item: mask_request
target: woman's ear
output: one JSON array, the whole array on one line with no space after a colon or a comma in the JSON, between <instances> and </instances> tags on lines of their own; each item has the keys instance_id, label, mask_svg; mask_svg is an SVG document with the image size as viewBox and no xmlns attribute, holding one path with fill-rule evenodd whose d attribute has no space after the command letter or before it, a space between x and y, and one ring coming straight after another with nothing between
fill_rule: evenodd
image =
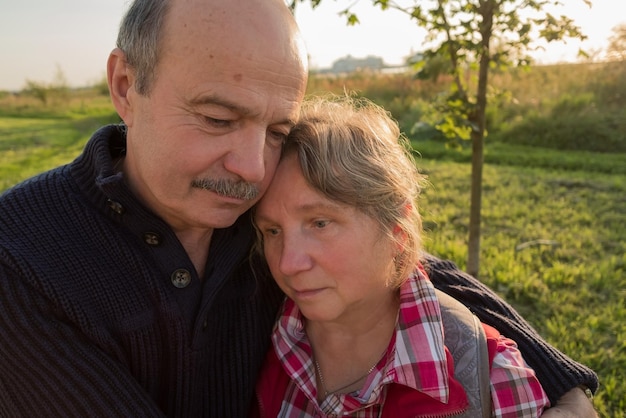
<instances>
[{"instance_id":1,"label":"woman's ear","mask_svg":"<svg viewBox=\"0 0 626 418\"><path fill-rule=\"evenodd\" d=\"M132 126L133 111L132 102L129 98L129 91L134 88L134 72L127 62L125 54L121 49L115 48L110 54L107 63L107 80L111 99L113 104L116 109L118 114L127 126Z\"/></svg>"},{"instance_id":2,"label":"woman's ear","mask_svg":"<svg viewBox=\"0 0 626 418\"><path fill-rule=\"evenodd\" d=\"M394 244L395 248L394 249L396 254L400 254L404 252L404 247L406 243L407 239L407 234L405 230L398 224L396 224L393 229Z\"/></svg>"},{"instance_id":3,"label":"woman's ear","mask_svg":"<svg viewBox=\"0 0 626 418\"><path fill-rule=\"evenodd\" d=\"M401 224L396 224L393 229L393 236L397 247L396 250L398 255L404 252L404 248L406 244L408 238L408 234L404 229ZM403 211L403 218L409 218L413 205L409 202L404 204Z\"/></svg>"}]
</instances>

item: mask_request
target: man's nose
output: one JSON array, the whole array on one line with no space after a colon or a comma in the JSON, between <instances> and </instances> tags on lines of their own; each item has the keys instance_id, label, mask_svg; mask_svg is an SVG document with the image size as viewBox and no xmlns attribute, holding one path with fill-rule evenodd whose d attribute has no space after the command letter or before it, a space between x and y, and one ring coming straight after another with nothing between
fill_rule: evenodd
<instances>
[{"instance_id":1,"label":"man's nose","mask_svg":"<svg viewBox=\"0 0 626 418\"><path fill-rule=\"evenodd\" d=\"M265 161L266 131L258 128L253 129L249 128L238 133L237 138L232 142L232 147L225 160L224 164L226 169L230 172L237 175L243 180L252 183L260 183L265 177L266 172Z\"/></svg>"}]
</instances>

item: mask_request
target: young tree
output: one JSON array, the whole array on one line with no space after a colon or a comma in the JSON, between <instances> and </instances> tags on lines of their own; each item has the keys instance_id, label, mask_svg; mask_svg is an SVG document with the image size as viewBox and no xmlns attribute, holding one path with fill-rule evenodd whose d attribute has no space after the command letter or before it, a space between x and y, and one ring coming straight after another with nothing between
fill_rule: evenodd
<instances>
[{"instance_id":1,"label":"young tree","mask_svg":"<svg viewBox=\"0 0 626 418\"><path fill-rule=\"evenodd\" d=\"M554 15L548 11L564 5L558 0L370 0L375 6L379 6L382 10L395 9L405 13L429 34L425 43L428 49L423 52L427 61L436 57L445 57L449 62L448 70L453 82L440 109L440 122L436 126L447 138L472 140L472 156L471 192L467 272L478 277L480 246L483 157L486 132L485 119L487 100L488 75L490 71L513 65L527 65L532 62L529 53L536 48L535 42L542 39L548 42L559 41L567 38L586 39L579 27L568 17ZM348 24L359 23L358 17L350 9L358 0L352 0L350 6L340 13L346 16ZM306 0L290 0L292 8ZM313 9L320 4L322 0L310 0ZM475 75L475 80L465 77L468 72ZM590 6L590 0L580 0Z\"/></svg>"},{"instance_id":2,"label":"young tree","mask_svg":"<svg viewBox=\"0 0 626 418\"><path fill-rule=\"evenodd\" d=\"M612 34L609 38L609 43L607 49L607 58L612 61L622 61L626 60L626 23L622 23L612 28Z\"/></svg>"}]
</instances>

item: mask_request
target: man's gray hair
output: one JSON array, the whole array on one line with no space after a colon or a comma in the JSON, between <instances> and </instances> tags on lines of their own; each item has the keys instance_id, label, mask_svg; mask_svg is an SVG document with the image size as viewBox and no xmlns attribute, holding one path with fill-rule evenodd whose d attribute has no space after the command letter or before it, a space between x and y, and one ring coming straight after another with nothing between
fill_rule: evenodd
<instances>
[{"instance_id":1,"label":"man's gray hair","mask_svg":"<svg viewBox=\"0 0 626 418\"><path fill-rule=\"evenodd\" d=\"M159 46L165 18L170 6L170 0L133 0L120 25L117 41L117 46L125 53L127 62L134 70L136 78L135 87L138 94L149 95L156 75L156 70L159 59Z\"/></svg>"}]
</instances>

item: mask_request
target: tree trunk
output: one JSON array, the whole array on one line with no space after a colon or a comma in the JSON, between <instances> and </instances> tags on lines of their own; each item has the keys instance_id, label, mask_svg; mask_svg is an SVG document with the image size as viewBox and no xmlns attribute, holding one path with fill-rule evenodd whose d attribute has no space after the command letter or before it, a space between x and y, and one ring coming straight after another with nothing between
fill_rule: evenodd
<instances>
[{"instance_id":1,"label":"tree trunk","mask_svg":"<svg viewBox=\"0 0 626 418\"><path fill-rule=\"evenodd\" d=\"M472 135L472 161L471 184L470 209L469 234L467 268L467 272L474 277L478 277L479 270L480 250L481 224L482 179L483 157L484 139L482 134Z\"/></svg>"},{"instance_id":2,"label":"tree trunk","mask_svg":"<svg viewBox=\"0 0 626 418\"><path fill-rule=\"evenodd\" d=\"M476 109L471 118L474 126L472 133L472 166L471 181L470 216L468 246L467 272L471 275L478 278L479 273L480 255L481 223L482 179L484 155L485 118L487 102L487 89L490 60L490 39L492 31L493 18L497 5L496 0L485 0L480 2L480 13L482 17L481 28L481 47L476 103Z\"/></svg>"}]
</instances>

